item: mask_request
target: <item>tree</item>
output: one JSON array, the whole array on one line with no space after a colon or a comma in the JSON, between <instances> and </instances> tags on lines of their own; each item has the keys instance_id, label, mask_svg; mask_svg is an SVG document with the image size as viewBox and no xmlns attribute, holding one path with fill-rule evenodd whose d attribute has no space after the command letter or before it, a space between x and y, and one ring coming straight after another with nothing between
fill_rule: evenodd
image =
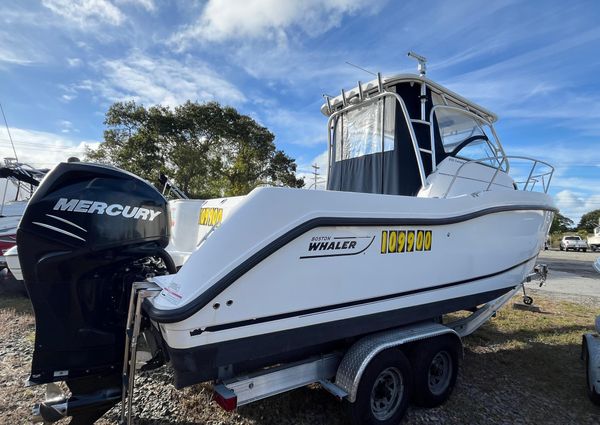
<instances>
[{"instance_id":1,"label":"tree","mask_svg":"<svg viewBox=\"0 0 600 425\"><path fill-rule=\"evenodd\" d=\"M239 114L233 107L224 107L215 102L201 104L189 101L182 105L172 108L159 105L147 108L134 102L118 102L112 105L106 113L104 141L98 149L86 151L86 160L114 165L132 172L157 184L159 172L165 173L185 192L192 197L198 198L243 195L262 184L296 187L303 187L304 181L295 176L296 165L294 160L275 147L273 134L249 117Z\"/></svg>"},{"instance_id":2,"label":"tree","mask_svg":"<svg viewBox=\"0 0 600 425\"><path fill-rule=\"evenodd\" d=\"M579 223L577 227L578 230L583 230L589 233L593 233L593 229L599 225L600 213L600 209L598 209L587 213L582 216Z\"/></svg>"},{"instance_id":3,"label":"tree","mask_svg":"<svg viewBox=\"0 0 600 425\"><path fill-rule=\"evenodd\" d=\"M574 222L570 219L564 216L557 212L554 216L550 229L550 233L562 233L570 230L574 227Z\"/></svg>"}]
</instances>

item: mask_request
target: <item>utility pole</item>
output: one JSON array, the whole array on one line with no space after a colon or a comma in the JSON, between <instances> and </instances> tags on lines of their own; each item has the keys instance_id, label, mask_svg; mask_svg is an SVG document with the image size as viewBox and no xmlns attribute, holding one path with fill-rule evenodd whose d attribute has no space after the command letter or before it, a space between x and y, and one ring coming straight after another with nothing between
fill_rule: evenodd
<instances>
[{"instance_id":1,"label":"utility pole","mask_svg":"<svg viewBox=\"0 0 600 425\"><path fill-rule=\"evenodd\" d=\"M312 165L313 170L314 169L313 173L314 177L314 188L316 191L317 187L318 173L319 167L316 163Z\"/></svg>"}]
</instances>

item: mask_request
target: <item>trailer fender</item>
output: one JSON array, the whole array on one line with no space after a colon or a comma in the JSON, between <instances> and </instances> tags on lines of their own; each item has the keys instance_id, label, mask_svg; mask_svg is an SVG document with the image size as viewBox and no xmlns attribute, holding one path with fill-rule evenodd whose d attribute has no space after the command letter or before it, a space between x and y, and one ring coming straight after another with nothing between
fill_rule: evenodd
<instances>
[{"instance_id":1,"label":"trailer fender","mask_svg":"<svg viewBox=\"0 0 600 425\"><path fill-rule=\"evenodd\" d=\"M588 380L587 385L590 390L595 390L595 393L600 394L600 336L593 334L584 334L583 337L582 358L583 356L583 350L587 350L588 359L588 363L584 365L587 369L587 374Z\"/></svg>"},{"instance_id":2,"label":"trailer fender","mask_svg":"<svg viewBox=\"0 0 600 425\"><path fill-rule=\"evenodd\" d=\"M460 338L456 331L441 324L435 323L424 323L416 325L400 328L373 334L364 337L351 346L344 356L337 370L335 381L336 385L348 394L347 399L351 403L355 402L358 387L363 373L369 363L378 353L389 348L397 347L410 342L418 341L447 334L455 335L460 344Z\"/></svg>"}]
</instances>

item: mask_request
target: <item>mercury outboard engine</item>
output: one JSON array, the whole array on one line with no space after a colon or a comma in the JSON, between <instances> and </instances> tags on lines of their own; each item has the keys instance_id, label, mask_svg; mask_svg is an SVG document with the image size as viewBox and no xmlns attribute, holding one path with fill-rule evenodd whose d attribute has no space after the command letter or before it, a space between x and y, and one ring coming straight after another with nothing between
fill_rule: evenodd
<instances>
[{"instance_id":1,"label":"mercury outboard engine","mask_svg":"<svg viewBox=\"0 0 600 425\"><path fill-rule=\"evenodd\" d=\"M112 167L82 163L61 163L47 175L29 202L17 232L18 253L26 287L34 309L36 324L35 346L29 385L65 381L73 395L69 398L39 405L39 420L55 421L65 416L73 416L72 424L92 423L120 399L126 319L132 283L154 275L175 272L173 262L164 250L169 240L167 202L157 190L137 176Z\"/></svg>"}]
</instances>

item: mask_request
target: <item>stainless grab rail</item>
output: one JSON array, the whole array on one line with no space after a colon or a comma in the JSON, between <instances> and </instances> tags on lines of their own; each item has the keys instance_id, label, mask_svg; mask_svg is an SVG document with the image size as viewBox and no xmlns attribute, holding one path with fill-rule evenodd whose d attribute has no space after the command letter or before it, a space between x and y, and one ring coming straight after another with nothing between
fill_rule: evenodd
<instances>
[{"instance_id":1,"label":"stainless grab rail","mask_svg":"<svg viewBox=\"0 0 600 425\"><path fill-rule=\"evenodd\" d=\"M463 168L470 164L479 164L490 167L489 163L484 164L484 162L490 161L494 161L498 164L495 168L495 171L486 188L485 191L489 191L500 171L502 171L502 165L509 159L513 159L529 161L533 162L527 178L524 182L515 182L516 184L525 183L524 187L519 190L527 191L531 182L531 186L528 191L532 191L536 183L541 180L544 193L548 191L551 179L555 170L553 166L546 162L541 160L529 157L509 155L509 156L502 155L501 157L499 156L490 157L466 161L457 169L443 197L446 198ZM538 164L542 164L550 169L549 171L538 174L533 174ZM546 180L546 175L549 178Z\"/></svg>"}]
</instances>

